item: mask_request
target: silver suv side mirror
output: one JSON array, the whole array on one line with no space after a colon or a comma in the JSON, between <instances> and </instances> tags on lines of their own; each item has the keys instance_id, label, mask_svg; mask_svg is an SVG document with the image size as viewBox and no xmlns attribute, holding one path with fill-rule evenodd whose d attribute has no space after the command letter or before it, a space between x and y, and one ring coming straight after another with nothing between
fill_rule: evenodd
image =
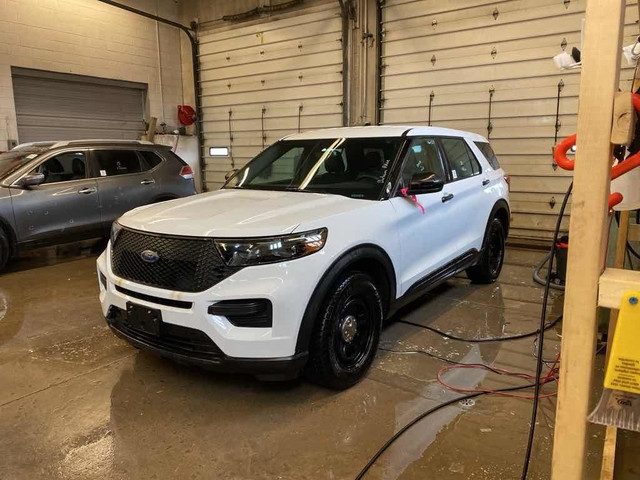
<instances>
[{"instance_id":1,"label":"silver suv side mirror","mask_svg":"<svg viewBox=\"0 0 640 480\"><path fill-rule=\"evenodd\" d=\"M45 175L42 173L32 173L23 177L19 180L18 185L22 187L27 187L41 185L45 180Z\"/></svg>"},{"instance_id":2,"label":"silver suv side mirror","mask_svg":"<svg viewBox=\"0 0 640 480\"><path fill-rule=\"evenodd\" d=\"M236 174L239 170L240 169L233 169L225 174L225 181L228 180Z\"/></svg>"}]
</instances>

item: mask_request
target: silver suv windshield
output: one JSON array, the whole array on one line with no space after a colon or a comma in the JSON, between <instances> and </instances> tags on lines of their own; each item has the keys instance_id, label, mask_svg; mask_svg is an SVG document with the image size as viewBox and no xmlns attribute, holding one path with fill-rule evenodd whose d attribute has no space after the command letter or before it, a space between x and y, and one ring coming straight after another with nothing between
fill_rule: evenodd
<instances>
[{"instance_id":1,"label":"silver suv windshield","mask_svg":"<svg viewBox=\"0 0 640 480\"><path fill-rule=\"evenodd\" d=\"M279 141L259 154L227 182L224 188L232 188L299 191L343 195L351 198L375 200L379 198L402 140L401 138L376 138L347 138Z\"/></svg>"},{"instance_id":2,"label":"silver suv windshield","mask_svg":"<svg viewBox=\"0 0 640 480\"><path fill-rule=\"evenodd\" d=\"M0 177L3 177L18 169L20 166L38 156L43 151L47 148L31 147L11 151L0 154Z\"/></svg>"}]
</instances>

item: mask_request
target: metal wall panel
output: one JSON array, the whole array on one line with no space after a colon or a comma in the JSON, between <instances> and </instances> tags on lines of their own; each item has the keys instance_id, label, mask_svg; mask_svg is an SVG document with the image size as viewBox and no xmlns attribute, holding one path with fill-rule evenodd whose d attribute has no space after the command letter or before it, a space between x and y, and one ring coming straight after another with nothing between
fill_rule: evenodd
<instances>
[{"instance_id":1,"label":"metal wall panel","mask_svg":"<svg viewBox=\"0 0 640 480\"><path fill-rule=\"evenodd\" d=\"M120 81L18 68L12 68L12 78L19 139L21 143L36 141L56 140L95 139L101 138L116 139L138 139L144 131L143 110L146 85Z\"/></svg>"},{"instance_id":2,"label":"metal wall panel","mask_svg":"<svg viewBox=\"0 0 640 480\"><path fill-rule=\"evenodd\" d=\"M576 132L580 71L559 71L553 64L552 57L564 48L579 47L586 0L520 0L498 1L476 0L385 0L382 9L382 28L383 32L380 117L383 124L428 124L430 95L433 91L431 124L476 132L489 137L503 167L511 177L511 191L513 218L511 235L520 237L547 238L551 236L563 195L571 180L571 173L553 167L552 150L554 143L558 86L561 81L558 139ZM638 7L635 0L627 2L623 45L632 44L637 36ZM630 88L633 70L622 61L621 88ZM489 135L489 102L491 89L491 130Z\"/></svg>"},{"instance_id":3,"label":"metal wall panel","mask_svg":"<svg viewBox=\"0 0 640 480\"><path fill-rule=\"evenodd\" d=\"M291 14L278 15L245 25L215 26L200 33L201 90L203 114L204 152L206 161L205 182L209 190L217 189L223 184L225 174L233 168L240 168L266 146L286 135L297 131L342 126L342 27L339 2L326 0ZM230 147L230 157L208 157L210 146Z\"/></svg>"}]
</instances>

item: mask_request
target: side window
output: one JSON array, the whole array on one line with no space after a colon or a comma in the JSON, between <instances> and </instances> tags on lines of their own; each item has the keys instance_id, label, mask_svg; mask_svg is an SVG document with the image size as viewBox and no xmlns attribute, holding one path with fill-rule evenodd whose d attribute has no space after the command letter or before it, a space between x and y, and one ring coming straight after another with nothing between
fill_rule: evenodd
<instances>
[{"instance_id":1,"label":"side window","mask_svg":"<svg viewBox=\"0 0 640 480\"><path fill-rule=\"evenodd\" d=\"M500 169L501 167L497 158L489 143L481 142L474 142L475 144L482 153L489 163L494 170Z\"/></svg>"},{"instance_id":2,"label":"side window","mask_svg":"<svg viewBox=\"0 0 640 480\"><path fill-rule=\"evenodd\" d=\"M144 165L144 170L150 169L154 168L162 162L162 158L154 152L146 150L142 150L137 152L143 157L144 161L147 165Z\"/></svg>"},{"instance_id":3,"label":"side window","mask_svg":"<svg viewBox=\"0 0 640 480\"><path fill-rule=\"evenodd\" d=\"M402 188L409 186L411 178L414 174L421 173L434 173L446 181L446 176L439 150L434 139L428 138L415 138L410 144L402 166L401 178Z\"/></svg>"},{"instance_id":4,"label":"side window","mask_svg":"<svg viewBox=\"0 0 640 480\"><path fill-rule=\"evenodd\" d=\"M142 171L140 160L135 151L131 150L95 150L94 155L96 160L99 177L105 177L135 173L138 173Z\"/></svg>"},{"instance_id":5,"label":"side window","mask_svg":"<svg viewBox=\"0 0 640 480\"><path fill-rule=\"evenodd\" d=\"M480 166L477 160L464 140L459 138L442 138L441 140L444 150L449 162L453 181L471 177L477 175L481 172Z\"/></svg>"},{"instance_id":6,"label":"side window","mask_svg":"<svg viewBox=\"0 0 640 480\"><path fill-rule=\"evenodd\" d=\"M34 169L31 173L42 173L45 177L44 183L54 183L82 179L86 178L86 152L65 152L50 158Z\"/></svg>"}]
</instances>

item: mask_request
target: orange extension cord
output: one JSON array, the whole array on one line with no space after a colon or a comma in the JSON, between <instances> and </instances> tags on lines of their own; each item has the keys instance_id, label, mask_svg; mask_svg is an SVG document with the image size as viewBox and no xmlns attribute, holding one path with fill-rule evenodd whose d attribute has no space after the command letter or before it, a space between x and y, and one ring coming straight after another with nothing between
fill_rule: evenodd
<instances>
[{"instance_id":1,"label":"orange extension cord","mask_svg":"<svg viewBox=\"0 0 640 480\"><path fill-rule=\"evenodd\" d=\"M502 374L516 377L528 380L535 380L535 376L529 374L517 372L513 372L506 369L485 366L478 364L455 364L442 367L437 374L437 378L438 382L448 389L460 393L487 393L499 395L507 397L533 400L533 395L524 395L487 389L470 389L458 387L449 384L442 379L442 375L448 371L455 369L465 369L474 368L484 369ZM560 358L560 354L558 354L552 366L549 370L545 377L541 380L540 385L544 385L551 382L557 382L558 378L558 365ZM557 391L539 396L539 398L548 398L557 395Z\"/></svg>"}]
</instances>

